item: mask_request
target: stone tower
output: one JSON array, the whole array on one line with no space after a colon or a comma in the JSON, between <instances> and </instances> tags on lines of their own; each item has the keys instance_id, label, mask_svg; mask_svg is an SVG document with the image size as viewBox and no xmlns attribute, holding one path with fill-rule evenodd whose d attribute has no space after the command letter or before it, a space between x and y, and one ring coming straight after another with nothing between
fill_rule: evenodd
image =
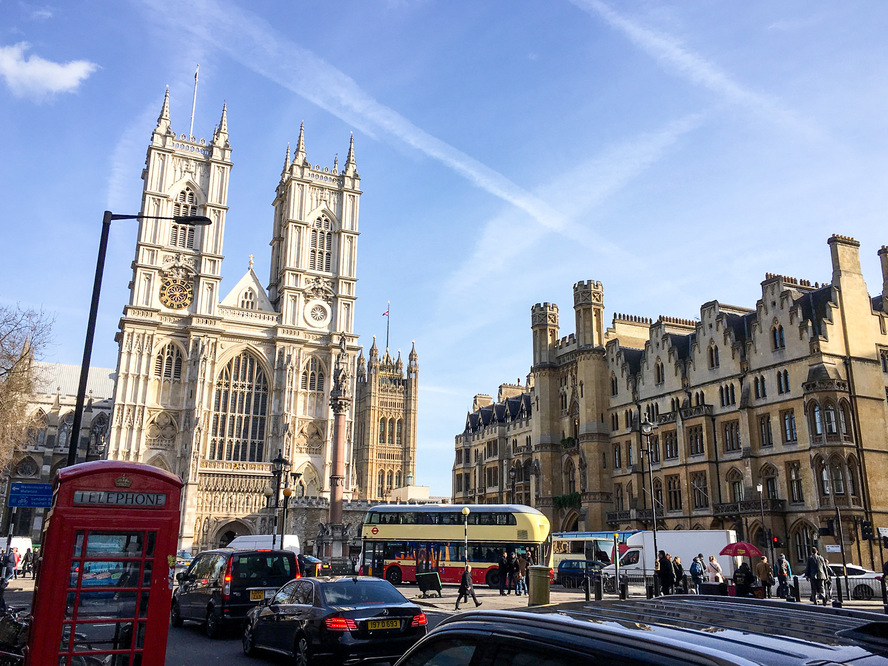
<instances>
[{"instance_id":1,"label":"stone tower","mask_svg":"<svg viewBox=\"0 0 888 666\"><path fill-rule=\"evenodd\" d=\"M413 484L416 470L418 395L418 356L414 345L411 349L405 376L400 350L393 360L387 348L381 360L375 338L366 365L363 353L358 358L356 390L354 455L356 487L361 499L384 501L392 489Z\"/></svg>"}]
</instances>

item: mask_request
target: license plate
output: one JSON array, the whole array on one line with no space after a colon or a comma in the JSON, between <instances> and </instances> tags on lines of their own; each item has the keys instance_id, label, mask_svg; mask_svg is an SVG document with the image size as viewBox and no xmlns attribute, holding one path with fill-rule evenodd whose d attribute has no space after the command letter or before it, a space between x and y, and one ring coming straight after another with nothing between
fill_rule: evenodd
<instances>
[{"instance_id":1,"label":"license plate","mask_svg":"<svg viewBox=\"0 0 888 666\"><path fill-rule=\"evenodd\" d=\"M250 601L262 601L265 597L265 590L250 590Z\"/></svg>"},{"instance_id":2,"label":"license plate","mask_svg":"<svg viewBox=\"0 0 888 666\"><path fill-rule=\"evenodd\" d=\"M400 620L390 620L372 620L368 622L368 630L389 629L399 629L401 625Z\"/></svg>"}]
</instances>

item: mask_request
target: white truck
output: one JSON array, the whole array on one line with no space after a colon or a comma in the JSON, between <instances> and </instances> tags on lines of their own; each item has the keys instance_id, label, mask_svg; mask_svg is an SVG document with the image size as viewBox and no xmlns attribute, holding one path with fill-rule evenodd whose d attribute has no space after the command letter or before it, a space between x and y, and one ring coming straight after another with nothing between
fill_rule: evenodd
<instances>
[{"instance_id":1,"label":"white truck","mask_svg":"<svg viewBox=\"0 0 888 666\"><path fill-rule=\"evenodd\" d=\"M708 564L710 555L715 555L722 568L722 573L726 580L731 578L735 570L735 558L718 554L726 545L738 541L734 530L657 530L657 549L681 558L681 563L687 575L694 557L701 553L704 555L704 565ZM654 548L653 531L641 531L628 537L623 552L620 557L620 576L627 576L630 580L653 574L657 554ZM605 575L614 577L616 566L612 564L601 570Z\"/></svg>"}]
</instances>

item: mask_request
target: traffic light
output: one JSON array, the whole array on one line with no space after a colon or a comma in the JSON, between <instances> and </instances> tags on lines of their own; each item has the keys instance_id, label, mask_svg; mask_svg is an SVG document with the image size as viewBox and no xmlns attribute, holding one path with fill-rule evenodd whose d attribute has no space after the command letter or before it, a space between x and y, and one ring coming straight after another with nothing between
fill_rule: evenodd
<instances>
[{"instance_id":1,"label":"traffic light","mask_svg":"<svg viewBox=\"0 0 888 666\"><path fill-rule=\"evenodd\" d=\"M873 527L872 522L868 521L860 521L861 539L864 540L872 540L874 537Z\"/></svg>"},{"instance_id":2,"label":"traffic light","mask_svg":"<svg viewBox=\"0 0 888 666\"><path fill-rule=\"evenodd\" d=\"M773 537L772 538L772 543L774 548L778 548L782 546L779 537L775 536Z\"/></svg>"}]
</instances>

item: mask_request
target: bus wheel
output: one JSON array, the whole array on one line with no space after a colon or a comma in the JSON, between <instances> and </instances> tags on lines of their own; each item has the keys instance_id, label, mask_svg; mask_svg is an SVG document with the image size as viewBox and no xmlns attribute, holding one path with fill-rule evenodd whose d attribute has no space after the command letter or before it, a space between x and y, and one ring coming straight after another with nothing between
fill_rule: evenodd
<instances>
[{"instance_id":1,"label":"bus wheel","mask_svg":"<svg viewBox=\"0 0 888 666\"><path fill-rule=\"evenodd\" d=\"M492 570L487 573L485 581L489 588L494 589L499 587L499 576L498 571Z\"/></svg>"},{"instance_id":2,"label":"bus wheel","mask_svg":"<svg viewBox=\"0 0 888 666\"><path fill-rule=\"evenodd\" d=\"M402 581L402 573L399 567L395 566L391 566L386 572L386 578L391 584L396 585L400 584Z\"/></svg>"}]
</instances>

